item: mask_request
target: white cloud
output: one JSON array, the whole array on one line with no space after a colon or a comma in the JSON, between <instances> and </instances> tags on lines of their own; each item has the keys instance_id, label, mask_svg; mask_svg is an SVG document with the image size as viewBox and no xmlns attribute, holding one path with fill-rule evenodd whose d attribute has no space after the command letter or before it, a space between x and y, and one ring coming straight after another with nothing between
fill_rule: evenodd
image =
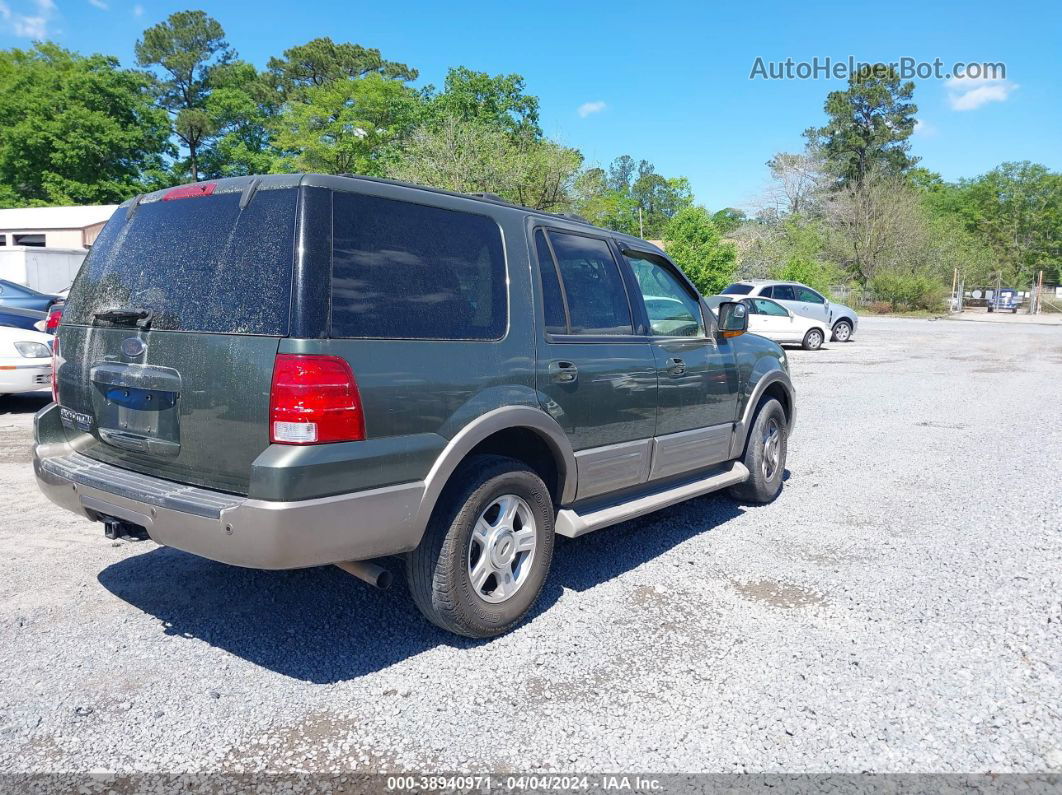
<instances>
[{"instance_id":1,"label":"white cloud","mask_svg":"<svg viewBox=\"0 0 1062 795\"><path fill-rule=\"evenodd\" d=\"M35 12L31 13L22 13L13 10L7 3L0 0L0 23L9 31L19 37L37 40L48 38L48 24L56 11L54 0L34 0Z\"/></svg>"},{"instance_id":2,"label":"white cloud","mask_svg":"<svg viewBox=\"0 0 1062 795\"><path fill-rule=\"evenodd\" d=\"M959 111L974 110L989 102L1001 102L1006 101L1012 92L1020 86L1004 79L966 78L954 77L946 81L945 85L948 92L948 99L951 109Z\"/></svg>"},{"instance_id":3,"label":"white cloud","mask_svg":"<svg viewBox=\"0 0 1062 795\"><path fill-rule=\"evenodd\" d=\"M103 0L87 0L91 5L101 10L105 11L109 9L109 5Z\"/></svg>"},{"instance_id":4,"label":"white cloud","mask_svg":"<svg viewBox=\"0 0 1062 795\"><path fill-rule=\"evenodd\" d=\"M137 17L141 17L144 13L144 7L140 4L136 4L133 8L133 14Z\"/></svg>"},{"instance_id":5,"label":"white cloud","mask_svg":"<svg viewBox=\"0 0 1062 795\"><path fill-rule=\"evenodd\" d=\"M938 128L930 123L924 121L920 119L916 119L914 127L913 134L925 138L933 138L937 136L939 132Z\"/></svg>"},{"instance_id":6,"label":"white cloud","mask_svg":"<svg viewBox=\"0 0 1062 795\"><path fill-rule=\"evenodd\" d=\"M607 106L604 101L593 101L584 103L577 109L578 114L581 118L585 118L593 114L603 111Z\"/></svg>"}]
</instances>

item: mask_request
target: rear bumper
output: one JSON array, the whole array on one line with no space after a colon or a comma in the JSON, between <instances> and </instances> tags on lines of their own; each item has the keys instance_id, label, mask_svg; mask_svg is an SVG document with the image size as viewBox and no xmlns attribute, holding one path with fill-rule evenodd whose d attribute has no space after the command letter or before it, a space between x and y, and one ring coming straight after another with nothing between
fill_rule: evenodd
<instances>
[{"instance_id":1,"label":"rear bumper","mask_svg":"<svg viewBox=\"0 0 1062 795\"><path fill-rule=\"evenodd\" d=\"M424 529L417 526L416 518L425 489L421 481L325 498L287 502L265 501L198 488L126 470L81 455L64 442L41 442L41 425L53 419L46 414L57 408L53 403L38 413L33 463L40 490L55 504L93 520L112 517L144 527L153 541L223 563L261 569L287 569L374 558L414 549Z\"/></svg>"}]
</instances>

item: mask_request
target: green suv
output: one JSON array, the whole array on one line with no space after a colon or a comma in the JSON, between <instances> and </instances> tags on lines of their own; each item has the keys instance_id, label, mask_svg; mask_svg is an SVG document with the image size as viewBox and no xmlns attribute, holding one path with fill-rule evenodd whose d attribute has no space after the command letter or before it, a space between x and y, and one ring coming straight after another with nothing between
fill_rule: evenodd
<instances>
[{"instance_id":1,"label":"green suv","mask_svg":"<svg viewBox=\"0 0 1062 795\"><path fill-rule=\"evenodd\" d=\"M53 352L55 401L36 415L34 465L40 488L53 502L104 525L108 535L145 532L156 542L237 566L278 569L334 564L381 586L390 576L374 559L403 555L410 589L419 608L439 627L478 638L513 628L534 604L548 575L556 534L574 537L725 487L740 500L766 503L779 494L796 403L784 352L775 343L747 333L743 305L723 303L717 320L679 269L656 246L570 217L539 212L487 195L462 195L363 177L287 175L224 179L139 196L122 205L100 234L70 292Z\"/></svg>"}]
</instances>

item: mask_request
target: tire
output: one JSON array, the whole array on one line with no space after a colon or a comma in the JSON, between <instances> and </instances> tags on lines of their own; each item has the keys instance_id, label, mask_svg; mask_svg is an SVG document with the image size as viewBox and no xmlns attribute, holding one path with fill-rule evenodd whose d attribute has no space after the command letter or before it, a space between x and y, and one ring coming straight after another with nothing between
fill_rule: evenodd
<instances>
[{"instance_id":1,"label":"tire","mask_svg":"<svg viewBox=\"0 0 1062 795\"><path fill-rule=\"evenodd\" d=\"M729 489L730 496L741 502L763 504L772 502L781 491L786 460L788 432L784 410L776 399L770 398L761 404L753 421L742 462L750 472L748 480ZM773 447L773 456L767 453ZM773 443L768 444L773 437Z\"/></svg>"},{"instance_id":2,"label":"tire","mask_svg":"<svg viewBox=\"0 0 1062 795\"><path fill-rule=\"evenodd\" d=\"M549 571L554 543L554 511L549 491L539 476L522 462L501 456L483 455L470 458L457 469L440 498L419 546L406 557L407 580L415 603L427 619L442 629L471 638L488 638L508 632L520 622L538 599ZM480 578L478 587L473 581L473 574ZM520 548L529 544L534 540L530 550ZM500 574L508 570L508 581Z\"/></svg>"},{"instance_id":3,"label":"tire","mask_svg":"<svg viewBox=\"0 0 1062 795\"><path fill-rule=\"evenodd\" d=\"M840 320L833 327L832 339L842 343L851 341L852 331L852 326L850 322L846 320Z\"/></svg>"},{"instance_id":4,"label":"tire","mask_svg":"<svg viewBox=\"0 0 1062 795\"><path fill-rule=\"evenodd\" d=\"M988 306L987 309L988 313L993 313L993 311L994 311L992 306Z\"/></svg>"},{"instance_id":5,"label":"tire","mask_svg":"<svg viewBox=\"0 0 1062 795\"><path fill-rule=\"evenodd\" d=\"M820 329L812 328L806 333L802 342L803 349L811 351L820 349L824 341L824 334Z\"/></svg>"}]
</instances>

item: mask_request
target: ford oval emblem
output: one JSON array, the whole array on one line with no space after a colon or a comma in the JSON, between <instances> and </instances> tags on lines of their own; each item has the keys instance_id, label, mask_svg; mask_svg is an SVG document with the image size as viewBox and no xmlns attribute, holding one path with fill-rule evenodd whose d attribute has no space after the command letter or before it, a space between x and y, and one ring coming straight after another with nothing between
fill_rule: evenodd
<instances>
[{"instance_id":1,"label":"ford oval emblem","mask_svg":"<svg viewBox=\"0 0 1062 795\"><path fill-rule=\"evenodd\" d=\"M146 349L146 344L139 338L135 337L131 337L123 340L121 344L121 352L128 357L137 357L143 354Z\"/></svg>"}]
</instances>

